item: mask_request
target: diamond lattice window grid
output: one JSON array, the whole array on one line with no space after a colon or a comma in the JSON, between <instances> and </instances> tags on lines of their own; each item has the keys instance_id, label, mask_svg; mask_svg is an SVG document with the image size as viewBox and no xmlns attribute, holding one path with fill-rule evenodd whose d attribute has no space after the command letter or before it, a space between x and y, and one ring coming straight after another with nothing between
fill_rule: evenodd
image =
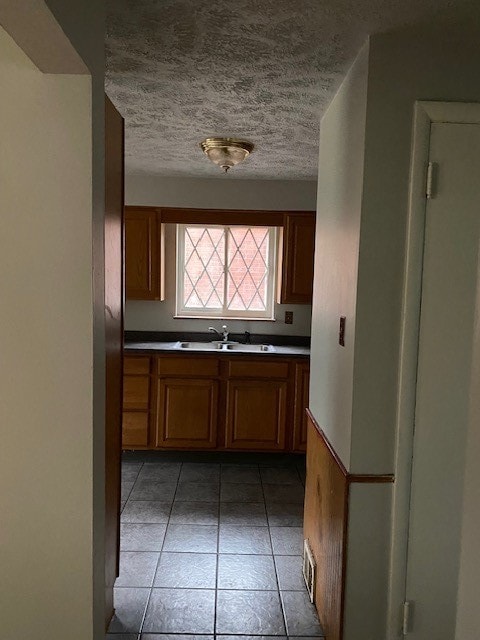
<instances>
[{"instance_id":1,"label":"diamond lattice window grid","mask_svg":"<svg viewBox=\"0 0 480 640\"><path fill-rule=\"evenodd\" d=\"M177 315L217 317L273 318L274 275L276 234L274 228L262 227L178 225L177 234Z\"/></svg>"}]
</instances>

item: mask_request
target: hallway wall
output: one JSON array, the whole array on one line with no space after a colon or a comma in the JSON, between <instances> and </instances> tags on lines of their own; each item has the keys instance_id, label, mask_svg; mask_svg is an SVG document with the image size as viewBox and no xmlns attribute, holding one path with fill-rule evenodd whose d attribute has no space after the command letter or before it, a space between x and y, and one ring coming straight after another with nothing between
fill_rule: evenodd
<instances>
[{"instance_id":1,"label":"hallway wall","mask_svg":"<svg viewBox=\"0 0 480 640\"><path fill-rule=\"evenodd\" d=\"M91 260L88 266L93 298L92 319L93 333L90 347L93 356L92 441L93 469L93 574L94 578L93 623L95 631L103 638L104 614L104 509L105 493L104 465L105 455L104 446L105 428L105 349L104 326L105 303L104 296L104 221L105 199L104 157L105 67L105 3L97 0L47 0L47 4L66 35L89 69L91 76L91 107L92 119L90 135L92 139L92 208L90 216L92 228Z\"/></svg>"},{"instance_id":2,"label":"hallway wall","mask_svg":"<svg viewBox=\"0 0 480 640\"><path fill-rule=\"evenodd\" d=\"M93 569L94 581L93 620L94 630L102 636L104 620L104 523L105 481L104 477L105 455L104 446L105 428L105 349L104 326L105 305L104 294L104 221L105 199L104 157L105 69L105 2L96 0L47 0L47 4L57 21L79 55L87 66L91 76L91 128L89 135L92 141L92 204L89 220L85 219L91 226L91 254L88 262L78 266L88 271L92 290L92 334L89 348L93 358L92 417L88 432L92 434L93 478Z\"/></svg>"},{"instance_id":3,"label":"hallway wall","mask_svg":"<svg viewBox=\"0 0 480 640\"><path fill-rule=\"evenodd\" d=\"M104 199L103 147L104 95L104 5L93 0L26 0L22 3L6 0L0 5L0 23L28 52L29 60L2 32L0 66L4 99L0 104L2 137L0 160L3 179L0 200L4 232L0 239L2 351L0 422L5 426L0 454L2 479L1 512L9 516L2 521L0 612L2 640L51 640L104 638L104 454L103 227ZM41 74L31 61L36 62L46 75Z\"/></svg>"},{"instance_id":4,"label":"hallway wall","mask_svg":"<svg viewBox=\"0 0 480 640\"><path fill-rule=\"evenodd\" d=\"M414 100L426 100L480 102L478 34L470 36L465 30L453 28L447 31L411 30L373 36L370 40L369 76L365 155L365 170L362 215L356 320L353 418L351 471L361 473L386 473L394 471L395 431L405 249L413 112Z\"/></svg>"},{"instance_id":5,"label":"hallway wall","mask_svg":"<svg viewBox=\"0 0 480 640\"><path fill-rule=\"evenodd\" d=\"M315 254L315 268L312 325L310 409L348 470L350 463L351 431L358 261L362 199L369 49L367 44L362 49L321 122ZM346 335L344 348L338 344L339 316L346 316Z\"/></svg>"},{"instance_id":6,"label":"hallway wall","mask_svg":"<svg viewBox=\"0 0 480 640\"><path fill-rule=\"evenodd\" d=\"M1 477L1 586L0 607L1 633L4 640L62 638L85 640L92 637L93 568L92 513L92 373L91 212L92 208L91 137L91 84L88 75L43 75L4 31L0 30L0 86L9 99L0 103L0 126L3 152L0 157L2 232L0 239L1 303L0 310L2 366L0 370L2 442L0 471Z\"/></svg>"}]
</instances>

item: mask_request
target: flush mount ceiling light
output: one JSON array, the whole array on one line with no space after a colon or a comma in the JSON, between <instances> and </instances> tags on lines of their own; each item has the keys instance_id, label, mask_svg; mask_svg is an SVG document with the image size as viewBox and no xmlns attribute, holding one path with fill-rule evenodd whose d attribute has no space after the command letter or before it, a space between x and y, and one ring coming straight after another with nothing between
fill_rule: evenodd
<instances>
[{"instance_id":1,"label":"flush mount ceiling light","mask_svg":"<svg viewBox=\"0 0 480 640\"><path fill-rule=\"evenodd\" d=\"M228 138L214 137L208 138L201 142L200 146L209 159L214 163L218 165L226 172L232 167L245 160L248 155L254 150L254 144L247 141L234 138Z\"/></svg>"}]
</instances>

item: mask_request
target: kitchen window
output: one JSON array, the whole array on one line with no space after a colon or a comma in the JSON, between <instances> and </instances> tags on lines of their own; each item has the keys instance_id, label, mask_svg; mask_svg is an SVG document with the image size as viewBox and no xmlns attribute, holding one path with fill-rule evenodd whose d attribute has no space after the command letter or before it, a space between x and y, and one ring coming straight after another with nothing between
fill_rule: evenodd
<instances>
[{"instance_id":1,"label":"kitchen window","mask_svg":"<svg viewBox=\"0 0 480 640\"><path fill-rule=\"evenodd\" d=\"M276 251L276 227L210 225L179 225L177 227L177 291L176 314L181 317L192 317L257 319L274 320L274 294Z\"/></svg>"}]
</instances>

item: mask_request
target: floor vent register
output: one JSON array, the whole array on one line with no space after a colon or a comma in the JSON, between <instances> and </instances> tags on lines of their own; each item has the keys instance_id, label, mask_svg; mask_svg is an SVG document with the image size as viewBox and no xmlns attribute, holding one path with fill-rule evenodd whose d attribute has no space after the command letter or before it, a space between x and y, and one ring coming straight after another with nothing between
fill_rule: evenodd
<instances>
[{"instance_id":1,"label":"floor vent register","mask_svg":"<svg viewBox=\"0 0 480 640\"><path fill-rule=\"evenodd\" d=\"M313 604L314 600L316 565L311 548L307 539L304 540L303 565L303 574L310 600Z\"/></svg>"}]
</instances>

